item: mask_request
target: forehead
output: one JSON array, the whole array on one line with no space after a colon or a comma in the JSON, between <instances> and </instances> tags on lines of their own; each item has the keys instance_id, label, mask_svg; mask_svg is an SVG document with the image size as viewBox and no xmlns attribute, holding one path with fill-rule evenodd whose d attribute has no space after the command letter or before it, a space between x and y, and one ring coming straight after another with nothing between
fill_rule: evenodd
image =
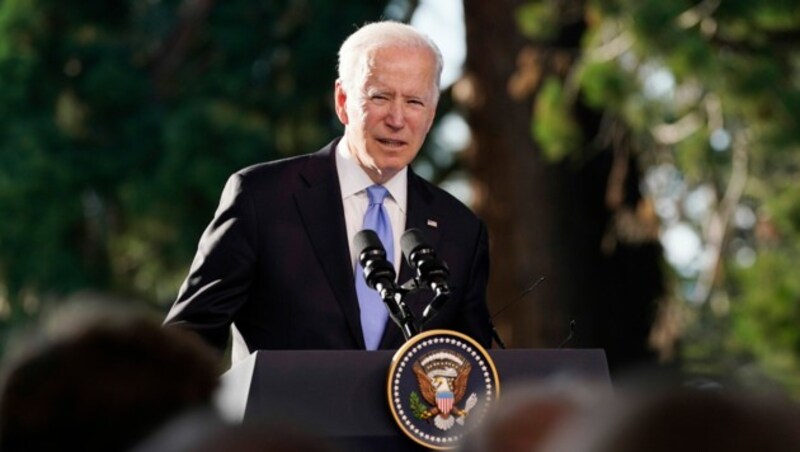
<instances>
[{"instance_id":1,"label":"forehead","mask_svg":"<svg viewBox=\"0 0 800 452\"><path fill-rule=\"evenodd\" d=\"M418 85L426 90L438 89L436 81L436 58L431 50L423 47L396 47L379 47L368 53L365 63L364 85L386 84L395 85L399 88L403 86L411 88Z\"/></svg>"},{"instance_id":2,"label":"forehead","mask_svg":"<svg viewBox=\"0 0 800 452\"><path fill-rule=\"evenodd\" d=\"M436 58L431 49L422 46L404 45L379 45L369 49L366 53L366 61L368 66L388 64L411 60L416 65L425 66L431 70L435 70Z\"/></svg>"}]
</instances>

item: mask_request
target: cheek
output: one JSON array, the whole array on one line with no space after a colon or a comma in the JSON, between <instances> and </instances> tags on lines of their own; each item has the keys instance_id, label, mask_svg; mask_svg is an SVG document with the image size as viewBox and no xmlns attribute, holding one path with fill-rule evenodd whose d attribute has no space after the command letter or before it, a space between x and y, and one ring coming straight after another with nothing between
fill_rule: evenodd
<instances>
[{"instance_id":1,"label":"cheek","mask_svg":"<svg viewBox=\"0 0 800 452\"><path fill-rule=\"evenodd\" d=\"M427 134L430 130L432 126L434 118L434 114L427 114L424 120L424 133Z\"/></svg>"},{"instance_id":2,"label":"cheek","mask_svg":"<svg viewBox=\"0 0 800 452\"><path fill-rule=\"evenodd\" d=\"M432 121L426 118L427 119L422 119L414 123L415 124L414 131L415 136L421 141L423 141L427 135L430 130L432 125Z\"/></svg>"}]
</instances>

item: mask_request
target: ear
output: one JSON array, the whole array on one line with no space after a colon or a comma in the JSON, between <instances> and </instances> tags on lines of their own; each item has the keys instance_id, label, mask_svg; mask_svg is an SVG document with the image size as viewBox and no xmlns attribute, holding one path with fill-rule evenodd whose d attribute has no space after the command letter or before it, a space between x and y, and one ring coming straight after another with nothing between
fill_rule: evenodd
<instances>
[{"instance_id":1,"label":"ear","mask_svg":"<svg viewBox=\"0 0 800 452\"><path fill-rule=\"evenodd\" d=\"M346 105L347 103L347 94L345 91L341 81L337 79L335 83L335 110L336 114L340 121L343 125L347 125L349 122Z\"/></svg>"}]
</instances>

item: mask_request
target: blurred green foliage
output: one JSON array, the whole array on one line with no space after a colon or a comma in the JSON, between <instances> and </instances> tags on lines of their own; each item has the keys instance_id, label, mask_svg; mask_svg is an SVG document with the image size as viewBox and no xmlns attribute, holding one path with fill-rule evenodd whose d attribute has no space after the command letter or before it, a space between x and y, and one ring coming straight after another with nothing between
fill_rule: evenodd
<instances>
[{"instance_id":1,"label":"blurred green foliage","mask_svg":"<svg viewBox=\"0 0 800 452\"><path fill-rule=\"evenodd\" d=\"M558 31L558 9L554 1L547 0L543 1L531 2L519 7L515 13L516 22L521 33L525 36L532 39L548 39L553 37Z\"/></svg>"},{"instance_id":2,"label":"blurred green foliage","mask_svg":"<svg viewBox=\"0 0 800 452\"><path fill-rule=\"evenodd\" d=\"M542 143L548 143L543 148L544 157L552 161L561 160L583 141L582 132L580 127L570 113L562 84L558 79L551 77L545 81L537 98L534 107L534 118L532 122L532 135Z\"/></svg>"},{"instance_id":3,"label":"blurred green foliage","mask_svg":"<svg viewBox=\"0 0 800 452\"><path fill-rule=\"evenodd\" d=\"M800 191L796 190L800 158L800 11L795 2L783 0L748 1L742 0L665 1L597 0L588 2L561 2L533 1L518 14L523 35L546 41L551 32L538 36L528 31L549 18L566 16L563 12L579 8L586 30L577 61L563 89L577 91L586 104L621 123L633 134L633 149L639 153L643 174L662 174L661 191L649 189L661 221L662 231L683 223L697 231L701 246L692 265L674 269L674 296L683 306L677 341L685 366L728 376L748 373L750 382L777 381L800 395L800 282L793 271L800 254ZM566 158L577 151L569 133L552 133L553 111L569 113L576 100L562 95L563 107L537 108L532 129L535 138L551 157ZM697 200L711 192L711 199L699 208ZM671 173L656 170L667 167L677 170ZM542 91L548 93L553 89L544 83Z\"/></svg>"},{"instance_id":4,"label":"blurred green foliage","mask_svg":"<svg viewBox=\"0 0 800 452\"><path fill-rule=\"evenodd\" d=\"M85 289L160 305L171 302L188 267L198 239L213 212L226 177L235 170L257 162L313 151L333 138L340 130L332 110L332 89L336 74L336 55L340 42L361 23L380 18L387 2L361 1L340 2L273 0L186 1L162 0L111 0L100 2L65 0L5 0L0 3L0 213L0 309L4 334L10 326L36 314L42 305Z\"/></svg>"}]
</instances>

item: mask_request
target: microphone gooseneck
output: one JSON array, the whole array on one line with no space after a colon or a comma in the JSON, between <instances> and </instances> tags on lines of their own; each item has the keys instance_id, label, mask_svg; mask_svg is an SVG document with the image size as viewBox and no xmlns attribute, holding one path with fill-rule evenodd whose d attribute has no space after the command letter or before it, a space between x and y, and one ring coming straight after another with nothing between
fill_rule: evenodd
<instances>
[{"instance_id":1,"label":"microphone gooseneck","mask_svg":"<svg viewBox=\"0 0 800 452\"><path fill-rule=\"evenodd\" d=\"M512 301L507 303L499 310L494 314L490 316L492 320L498 316L503 312L521 300L525 296L529 293L533 291L536 287L545 280L545 276L540 276L537 280L522 292Z\"/></svg>"},{"instance_id":2,"label":"microphone gooseneck","mask_svg":"<svg viewBox=\"0 0 800 452\"><path fill-rule=\"evenodd\" d=\"M522 292L513 300L507 303L499 310L494 314L489 316L488 320L492 330L492 337L501 349L507 349L506 345L499 334L494 323L494 319L504 311L518 302L526 295L535 289L539 284L545 280L545 276L540 276L537 280Z\"/></svg>"},{"instance_id":3,"label":"microphone gooseneck","mask_svg":"<svg viewBox=\"0 0 800 452\"><path fill-rule=\"evenodd\" d=\"M569 322L569 332L566 338L559 344L557 348L560 349L562 348L568 343L572 340L576 332L576 322L574 319Z\"/></svg>"}]
</instances>

